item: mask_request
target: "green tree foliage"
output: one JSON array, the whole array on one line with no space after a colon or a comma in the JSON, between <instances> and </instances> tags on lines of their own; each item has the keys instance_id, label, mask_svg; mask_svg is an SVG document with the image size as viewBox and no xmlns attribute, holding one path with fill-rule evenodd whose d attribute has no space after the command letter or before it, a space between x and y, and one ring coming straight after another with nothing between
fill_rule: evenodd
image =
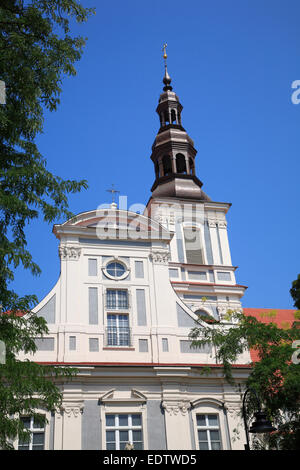
<instances>
[{"instance_id":1,"label":"green tree foliage","mask_svg":"<svg viewBox=\"0 0 300 470\"><path fill-rule=\"evenodd\" d=\"M27 224L40 216L47 222L70 217L67 195L87 187L86 181L64 180L48 171L45 158L41 155L35 142L36 135L43 131L44 110L56 111L58 105L64 76L76 74L74 63L80 59L85 41L82 37L71 37L70 21L85 22L93 10L82 7L77 0L0 0L0 78L6 84L6 105L0 105L0 303L3 311L11 314L0 314L0 339L6 344L6 363L0 366L0 448L10 447L9 440L15 438L22 429L22 423L13 417L20 413L33 414L36 408L52 409L59 405L61 396L54 384L54 377L70 375L72 371L39 365L29 361L18 361L18 354L22 351L29 353L36 350L33 338L48 333L46 322L30 312L37 299L35 295L29 294L20 298L10 285L14 278L14 272L19 264L36 275L41 272L27 248L25 229ZM26 316L19 316L18 311L26 312Z\"/></svg>"},{"instance_id":2,"label":"green tree foliage","mask_svg":"<svg viewBox=\"0 0 300 470\"><path fill-rule=\"evenodd\" d=\"M41 213L45 221L50 222L64 216L69 217L67 194L77 192L86 185L86 181L63 180L47 171L45 161L34 142L35 136L43 130L43 109L56 110L59 103L63 75L75 75L74 63L80 59L85 41L80 37L71 38L69 23L71 16L80 22L85 21L90 12L73 0L34 0L25 2L14 0L2 0L0 10L0 79L6 83L6 105L0 105L0 299L4 310L19 308L19 297L7 287L14 277L13 271L20 263L34 274L41 272L26 247L26 239L23 227ZM29 309L32 302L36 302L35 296L28 296L22 300L22 309L26 304Z\"/></svg>"},{"instance_id":3,"label":"green tree foliage","mask_svg":"<svg viewBox=\"0 0 300 470\"><path fill-rule=\"evenodd\" d=\"M294 305L299 311L300 309L300 273L297 278L292 284L292 288L290 289L290 293L294 301Z\"/></svg>"},{"instance_id":4,"label":"green tree foliage","mask_svg":"<svg viewBox=\"0 0 300 470\"><path fill-rule=\"evenodd\" d=\"M240 313L231 312L229 316L234 324L230 326L222 324L203 327L203 324L192 329L190 336L192 340L192 347L199 347L210 343L215 346L217 362L223 365L225 378L229 383L234 384L232 366L237 360L238 356L246 352L250 349L254 350L258 356L258 361L251 364L251 371L247 380L246 386L256 390L270 418L277 427L277 431L268 437L268 446L284 449L300 449L300 365L291 360L295 350L292 343L300 339L300 330L295 326L282 329L272 322L264 323L251 316L246 316ZM274 316L272 311L271 321Z\"/></svg>"}]
</instances>

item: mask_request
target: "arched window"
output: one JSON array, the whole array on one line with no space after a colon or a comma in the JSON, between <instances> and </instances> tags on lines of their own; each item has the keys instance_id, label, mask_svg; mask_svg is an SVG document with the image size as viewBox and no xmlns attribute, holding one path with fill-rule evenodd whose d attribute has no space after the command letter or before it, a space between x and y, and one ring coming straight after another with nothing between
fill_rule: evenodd
<instances>
[{"instance_id":1,"label":"arched window","mask_svg":"<svg viewBox=\"0 0 300 470\"><path fill-rule=\"evenodd\" d=\"M189 158L190 174L193 175L195 174L194 160L191 158Z\"/></svg>"},{"instance_id":2,"label":"arched window","mask_svg":"<svg viewBox=\"0 0 300 470\"><path fill-rule=\"evenodd\" d=\"M184 233L185 248L186 256L186 262L191 264L195 264L204 265L204 256L202 243L201 232L199 228L195 227L184 227L183 231Z\"/></svg>"},{"instance_id":3,"label":"arched window","mask_svg":"<svg viewBox=\"0 0 300 470\"><path fill-rule=\"evenodd\" d=\"M176 155L176 169L177 173L182 173L186 174L187 173L186 166L185 156L184 155L179 153L179 154Z\"/></svg>"},{"instance_id":4,"label":"arched window","mask_svg":"<svg viewBox=\"0 0 300 470\"><path fill-rule=\"evenodd\" d=\"M176 113L175 109L172 109L171 112L171 119L173 125L174 121L176 124Z\"/></svg>"},{"instance_id":5,"label":"arched window","mask_svg":"<svg viewBox=\"0 0 300 470\"><path fill-rule=\"evenodd\" d=\"M169 124L170 123L169 114L166 110L164 114L165 125Z\"/></svg>"},{"instance_id":6,"label":"arched window","mask_svg":"<svg viewBox=\"0 0 300 470\"><path fill-rule=\"evenodd\" d=\"M164 173L164 176L172 173L172 168L171 159L169 155L165 155L162 160Z\"/></svg>"}]
</instances>

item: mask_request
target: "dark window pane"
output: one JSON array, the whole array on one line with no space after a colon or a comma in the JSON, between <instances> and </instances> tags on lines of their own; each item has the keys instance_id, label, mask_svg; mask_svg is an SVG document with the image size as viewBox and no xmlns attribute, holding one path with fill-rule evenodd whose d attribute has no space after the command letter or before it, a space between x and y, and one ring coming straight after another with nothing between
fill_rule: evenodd
<instances>
[{"instance_id":1,"label":"dark window pane","mask_svg":"<svg viewBox=\"0 0 300 470\"><path fill-rule=\"evenodd\" d=\"M138 430L133 430L133 441L142 441L142 431Z\"/></svg>"},{"instance_id":2,"label":"dark window pane","mask_svg":"<svg viewBox=\"0 0 300 470\"><path fill-rule=\"evenodd\" d=\"M21 420L22 421L25 428L28 429L30 428L30 424L31 418L27 417L22 417Z\"/></svg>"},{"instance_id":3,"label":"dark window pane","mask_svg":"<svg viewBox=\"0 0 300 470\"><path fill-rule=\"evenodd\" d=\"M202 450L209 450L208 443L206 442L199 442L199 449Z\"/></svg>"},{"instance_id":4,"label":"dark window pane","mask_svg":"<svg viewBox=\"0 0 300 470\"><path fill-rule=\"evenodd\" d=\"M107 413L106 418L106 426L115 426L115 415L108 415Z\"/></svg>"},{"instance_id":5,"label":"dark window pane","mask_svg":"<svg viewBox=\"0 0 300 470\"><path fill-rule=\"evenodd\" d=\"M208 415L208 420L209 426L218 426L218 416L216 415Z\"/></svg>"},{"instance_id":6,"label":"dark window pane","mask_svg":"<svg viewBox=\"0 0 300 470\"><path fill-rule=\"evenodd\" d=\"M120 441L120 450L125 450L125 447L128 441Z\"/></svg>"},{"instance_id":7,"label":"dark window pane","mask_svg":"<svg viewBox=\"0 0 300 470\"><path fill-rule=\"evenodd\" d=\"M29 436L22 438L20 436L19 441L19 445L23 446L24 444L25 446L29 444L31 438L30 434Z\"/></svg>"},{"instance_id":8,"label":"dark window pane","mask_svg":"<svg viewBox=\"0 0 300 470\"><path fill-rule=\"evenodd\" d=\"M34 429L42 429L44 428L44 424L40 423L38 423L37 419L34 419L33 426Z\"/></svg>"},{"instance_id":9,"label":"dark window pane","mask_svg":"<svg viewBox=\"0 0 300 470\"><path fill-rule=\"evenodd\" d=\"M212 450L221 450L221 446L220 442L212 442L211 444Z\"/></svg>"},{"instance_id":10,"label":"dark window pane","mask_svg":"<svg viewBox=\"0 0 300 470\"><path fill-rule=\"evenodd\" d=\"M140 426L141 424L141 415L137 415L139 414L135 415L132 415L132 425L135 426Z\"/></svg>"},{"instance_id":11,"label":"dark window pane","mask_svg":"<svg viewBox=\"0 0 300 470\"><path fill-rule=\"evenodd\" d=\"M44 433L34 433L33 436L33 444L37 444L42 445L44 444Z\"/></svg>"},{"instance_id":12,"label":"dark window pane","mask_svg":"<svg viewBox=\"0 0 300 470\"><path fill-rule=\"evenodd\" d=\"M134 450L143 450L143 443L141 442L133 442L134 446Z\"/></svg>"},{"instance_id":13,"label":"dark window pane","mask_svg":"<svg viewBox=\"0 0 300 470\"><path fill-rule=\"evenodd\" d=\"M128 431L120 431L120 443L121 441L124 442L128 442Z\"/></svg>"},{"instance_id":14,"label":"dark window pane","mask_svg":"<svg viewBox=\"0 0 300 470\"><path fill-rule=\"evenodd\" d=\"M220 439L219 431L210 431L210 437L212 441L219 441Z\"/></svg>"},{"instance_id":15,"label":"dark window pane","mask_svg":"<svg viewBox=\"0 0 300 470\"><path fill-rule=\"evenodd\" d=\"M207 431L198 431L198 440L205 441L209 440L207 438Z\"/></svg>"},{"instance_id":16,"label":"dark window pane","mask_svg":"<svg viewBox=\"0 0 300 470\"><path fill-rule=\"evenodd\" d=\"M106 431L106 441L109 442L115 442L115 431Z\"/></svg>"},{"instance_id":17,"label":"dark window pane","mask_svg":"<svg viewBox=\"0 0 300 470\"><path fill-rule=\"evenodd\" d=\"M33 445L32 450L44 450L44 446L42 445Z\"/></svg>"},{"instance_id":18,"label":"dark window pane","mask_svg":"<svg viewBox=\"0 0 300 470\"><path fill-rule=\"evenodd\" d=\"M114 450L116 449L115 444L116 443L107 443L106 448L108 450Z\"/></svg>"},{"instance_id":19,"label":"dark window pane","mask_svg":"<svg viewBox=\"0 0 300 470\"><path fill-rule=\"evenodd\" d=\"M119 415L119 425L122 426L128 426L128 415Z\"/></svg>"},{"instance_id":20,"label":"dark window pane","mask_svg":"<svg viewBox=\"0 0 300 470\"><path fill-rule=\"evenodd\" d=\"M42 432L35 432L32 437L32 444L39 444L44 445L44 433Z\"/></svg>"},{"instance_id":21,"label":"dark window pane","mask_svg":"<svg viewBox=\"0 0 300 470\"><path fill-rule=\"evenodd\" d=\"M18 450L29 450L29 444L25 445L20 445L18 446Z\"/></svg>"},{"instance_id":22,"label":"dark window pane","mask_svg":"<svg viewBox=\"0 0 300 470\"><path fill-rule=\"evenodd\" d=\"M197 425L200 426L205 426L206 424L205 415L197 415Z\"/></svg>"}]
</instances>

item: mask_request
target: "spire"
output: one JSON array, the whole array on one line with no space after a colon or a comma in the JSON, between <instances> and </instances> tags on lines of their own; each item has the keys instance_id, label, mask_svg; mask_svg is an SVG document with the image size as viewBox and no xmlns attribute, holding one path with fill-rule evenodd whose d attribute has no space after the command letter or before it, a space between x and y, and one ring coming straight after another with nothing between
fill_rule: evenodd
<instances>
[{"instance_id":1,"label":"spire","mask_svg":"<svg viewBox=\"0 0 300 470\"><path fill-rule=\"evenodd\" d=\"M155 180L151 190L154 197L173 197L189 199L209 200L208 196L201 190L202 182L197 178L195 168L195 159L197 151L194 147L194 143L182 126L181 121L181 113L183 108L178 97L173 90L171 85L171 78L168 73L167 66L167 55L166 50L167 44L163 44L163 56L165 64L165 74L163 80L164 86L163 91L160 96L158 105L156 111L160 120L160 127L152 147L152 153L151 158L154 164L155 170Z\"/></svg>"},{"instance_id":2,"label":"spire","mask_svg":"<svg viewBox=\"0 0 300 470\"><path fill-rule=\"evenodd\" d=\"M171 78L168 73L167 68L167 55L166 51L167 43L164 43L162 51L163 49L164 55L163 55L165 66L165 74L163 80L164 85L165 83L165 87L162 89L165 91L170 90L170 91L172 90L172 86L170 86L171 80Z\"/></svg>"}]
</instances>

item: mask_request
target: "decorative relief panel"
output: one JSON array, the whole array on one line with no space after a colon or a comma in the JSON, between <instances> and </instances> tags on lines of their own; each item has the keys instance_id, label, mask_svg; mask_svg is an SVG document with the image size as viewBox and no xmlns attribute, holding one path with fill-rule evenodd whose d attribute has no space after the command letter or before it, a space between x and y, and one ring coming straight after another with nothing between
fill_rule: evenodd
<instances>
[{"instance_id":1,"label":"decorative relief panel","mask_svg":"<svg viewBox=\"0 0 300 470\"><path fill-rule=\"evenodd\" d=\"M153 250L149 256L151 260L154 264L162 264L167 265L170 259L170 252L167 250L155 250L154 252Z\"/></svg>"},{"instance_id":2,"label":"decorative relief panel","mask_svg":"<svg viewBox=\"0 0 300 470\"><path fill-rule=\"evenodd\" d=\"M208 218L208 223L209 227L214 228L216 228L217 227L226 229L227 227L227 221L223 220L222 221L217 219L212 218Z\"/></svg>"},{"instance_id":3,"label":"decorative relief panel","mask_svg":"<svg viewBox=\"0 0 300 470\"><path fill-rule=\"evenodd\" d=\"M81 248L76 246L72 246L60 245L59 248L59 255L62 260L78 260L80 256L81 252Z\"/></svg>"},{"instance_id":4,"label":"decorative relief panel","mask_svg":"<svg viewBox=\"0 0 300 470\"><path fill-rule=\"evenodd\" d=\"M164 401L162 402L162 406L170 416L181 414L183 416L185 416L188 412L191 407L191 405L189 401L182 400L184 401Z\"/></svg>"},{"instance_id":5,"label":"decorative relief panel","mask_svg":"<svg viewBox=\"0 0 300 470\"><path fill-rule=\"evenodd\" d=\"M64 404L62 407L62 409L65 415L69 418L73 417L76 418L83 412L83 405L75 404Z\"/></svg>"}]
</instances>

